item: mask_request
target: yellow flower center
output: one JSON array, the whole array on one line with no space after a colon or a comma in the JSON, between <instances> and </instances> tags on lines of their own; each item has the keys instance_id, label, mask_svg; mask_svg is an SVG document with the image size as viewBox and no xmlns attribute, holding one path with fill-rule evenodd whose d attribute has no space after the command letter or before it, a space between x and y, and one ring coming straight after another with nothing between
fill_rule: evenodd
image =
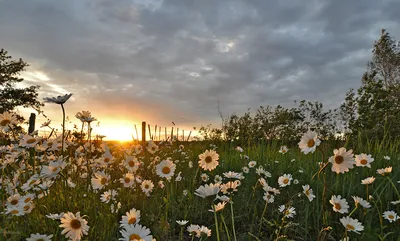
<instances>
[{"instance_id":1,"label":"yellow flower center","mask_svg":"<svg viewBox=\"0 0 400 241\"><path fill-rule=\"evenodd\" d=\"M147 183L144 187L145 189L149 189L149 185Z\"/></svg>"},{"instance_id":2,"label":"yellow flower center","mask_svg":"<svg viewBox=\"0 0 400 241\"><path fill-rule=\"evenodd\" d=\"M12 199L10 203L13 205L14 205L18 204L18 200L17 199L13 199L13 201Z\"/></svg>"},{"instance_id":3,"label":"yellow flower center","mask_svg":"<svg viewBox=\"0 0 400 241\"><path fill-rule=\"evenodd\" d=\"M130 167L134 167L135 163L134 161L129 161L128 164Z\"/></svg>"},{"instance_id":4,"label":"yellow flower center","mask_svg":"<svg viewBox=\"0 0 400 241\"><path fill-rule=\"evenodd\" d=\"M18 210L17 210L10 211L12 212L10 213L15 215L19 213L19 211Z\"/></svg>"},{"instance_id":5,"label":"yellow flower center","mask_svg":"<svg viewBox=\"0 0 400 241\"><path fill-rule=\"evenodd\" d=\"M27 203L31 201L31 198L29 197L27 198L26 198L24 202Z\"/></svg>"},{"instance_id":6,"label":"yellow flower center","mask_svg":"<svg viewBox=\"0 0 400 241\"><path fill-rule=\"evenodd\" d=\"M103 178L105 177L101 178L100 184L101 183L103 185L105 185L107 182L107 178Z\"/></svg>"},{"instance_id":7,"label":"yellow flower center","mask_svg":"<svg viewBox=\"0 0 400 241\"><path fill-rule=\"evenodd\" d=\"M388 218L392 220L393 218L394 220L394 216L392 215L388 215Z\"/></svg>"},{"instance_id":8,"label":"yellow flower center","mask_svg":"<svg viewBox=\"0 0 400 241\"><path fill-rule=\"evenodd\" d=\"M37 241L46 241L43 239L37 239Z\"/></svg>"},{"instance_id":9,"label":"yellow flower center","mask_svg":"<svg viewBox=\"0 0 400 241\"><path fill-rule=\"evenodd\" d=\"M167 166L166 166L162 168L162 173L165 174L169 174L171 171L171 169Z\"/></svg>"},{"instance_id":10,"label":"yellow flower center","mask_svg":"<svg viewBox=\"0 0 400 241\"><path fill-rule=\"evenodd\" d=\"M306 190L305 193L308 197L310 194L309 190Z\"/></svg>"},{"instance_id":11,"label":"yellow flower center","mask_svg":"<svg viewBox=\"0 0 400 241\"><path fill-rule=\"evenodd\" d=\"M72 219L70 224L72 229L80 229L81 227L81 222L79 220L75 219Z\"/></svg>"},{"instance_id":12,"label":"yellow flower center","mask_svg":"<svg viewBox=\"0 0 400 241\"><path fill-rule=\"evenodd\" d=\"M211 163L212 161L212 157L211 156L207 156L205 159L206 164L207 163Z\"/></svg>"},{"instance_id":13,"label":"yellow flower center","mask_svg":"<svg viewBox=\"0 0 400 241\"><path fill-rule=\"evenodd\" d=\"M28 211L30 207L30 205L25 205L27 206L24 206L23 210L24 208L24 211Z\"/></svg>"},{"instance_id":14,"label":"yellow flower center","mask_svg":"<svg viewBox=\"0 0 400 241\"><path fill-rule=\"evenodd\" d=\"M27 144L31 144L37 141L36 140L35 138L30 138L32 139L28 139L26 142Z\"/></svg>"},{"instance_id":15,"label":"yellow flower center","mask_svg":"<svg viewBox=\"0 0 400 241\"><path fill-rule=\"evenodd\" d=\"M334 206L336 210L340 210L341 208L341 207L340 203L335 203Z\"/></svg>"},{"instance_id":16,"label":"yellow flower center","mask_svg":"<svg viewBox=\"0 0 400 241\"><path fill-rule=\"evenodd\" d=\"M35 184L36 180L32 180L31 182L30 180L29 186Z\"/></svg>"},{"instance_id":17,"label":"yellow flower center","mask_svg":"<svg viewBox=\"0 0 400 241\"><path fill-rule=\"evenodd\" d=\"M287 178L283 180L284 185L285 184L288 184L289 180L289 178L288 180Z\"/></svg>"},{"instance_id":18,"label":"yellow flower center","mask_svg":"<svg viewBox=\"0 0 400 241\"><path fill-rule=\"evenodd\" d=\"M52 172L57 172L58 171L58 167L54 167L52 170Z\"/></svg>"},{"instance_id":19,"label":"yellow flower center","mask_svg":"<svg viewBox=\"0 0 400 241\"><path fill-rule=\"evenodd\" d=\"M308 140L307 145L309 148L313 147L315 145L315 141L313 139L309 139L311 140Z\"/></svg>"},{"instance_id":20,"label":"yellow flower center","mask_svg":"<svg viewBox=\"0 0 400 241\"><path fill-rule=\"evenodd\" d=\"M128 224L135 224L136 222L136 217L132 217L128 220Z\"/></svg>"},{"instance_id":21,"label":"yellow flower center","mask_svg":"<svg viewBox=\"0 0 400 241\"><path fill-rule=\"evenodd\" d=\"M104 158L104 162L107 163L111 160L107 157L108 158Z\"/></svg>"},{"instance_id":22,"label":"yellow flower center","mask_svg":"<svg viewBox=\"0 0 400 241\"><path fill-rule=\"evenodd\" d=\"M5 126L11 123L11 121L7 119L5 119L1 121L0 124L1 126Z\"/></svg>"},{"instance_id":23,"label":"yellow flower center","mask_svg":"<svg viewBox=\"0 0 400 241\"><path fill-rule=\"evenodd\" d=\"M125 183L129 183L131 180L131 179L127 177L125 178L124 179Z\"/></svg>"},{"instance_id":24,"label":"yellow flower center","mask_svg":"<svg viewBox=\"0 0 400 241\"><path fill-rule=\"evenodd\" d=\"M133 241L134 240L139 240L142 238L137 234L132 234L129 236L129 240Z\"/></svg>"},{"instance_id":25,"label":"yellow flower center","mask_svg":"<svg viewBox=\"0 0 400 241\"><path fill-rule=\"evenodd\" d=\"M336 155L335 159L334 159L336 164L340 164L345 161L344 160L343 156L339 156L341 155L337 156Z\"/></svg>"},{"instance_id":26,"label":"yellow flower center","mask_svg":"<svg viewBox=\"0 0 400 241\"><path fill-rule=\"evenodd\" d=\"M349 224L347 224L346 227L348 230L355 230L355 227L353 225Z\"/></svg>"},{"instance_id":27,"label":"yellow flower center","mask_svg":"<svg viewBox=\"0 0 400 241\"><path fill-rule=\"evenodd\" d=\"M359 162L363 165L369 164L368 163L368 161L364 159L363 159Z\"/></svg>"}]
</instances>

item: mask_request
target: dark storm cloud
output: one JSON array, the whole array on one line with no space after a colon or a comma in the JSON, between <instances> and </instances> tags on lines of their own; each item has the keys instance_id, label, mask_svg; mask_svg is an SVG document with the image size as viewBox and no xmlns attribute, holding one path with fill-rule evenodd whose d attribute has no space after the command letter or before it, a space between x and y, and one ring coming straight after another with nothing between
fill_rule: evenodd
<instances>
[{"instance_id":1,"label":"dark storm cloud","mask_svg":"<svg viewBox=\"0 0 400 241\"><path fill-rule=\"evenodd\" d=\"M49 80L42 83L42 96L50 95L55 91L74 92L73 112L83 109L97 110L110 116L134 116L145 119L151 116L152 120L161 124L173 120L188 124L215 122L218 118L217 103L225 115L235 112L241 113L249 108L254 109L261 105L292 105L293 100L307 99L320 101L330 107L337 107L349 88L356 88L370 58L373 41L379 37L381 27L386 29L399 39L400 18L395 10L400 7L398 1L348 1L342 0L320 1L296 1L292 0L276 1L255 0L249 1L188 1L184 0L158 1L99 0L93 1L54 1L50 0L30 1L0 1L0 46L6 49L14 56L22 57L31 64L31 70L40 71L48 76Z\"/></svg>"}]
</instances>

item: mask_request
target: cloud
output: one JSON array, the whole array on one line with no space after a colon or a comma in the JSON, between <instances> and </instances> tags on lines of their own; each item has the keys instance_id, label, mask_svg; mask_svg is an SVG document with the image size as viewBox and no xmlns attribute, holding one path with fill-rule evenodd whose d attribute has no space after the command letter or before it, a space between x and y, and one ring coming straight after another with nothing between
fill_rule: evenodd
<instances>
[{"instance_id":1,"label":"cloud","mask_svg":"<svg viewBox=\"0 0 400 241\"><path fill-rule=\"evenodd\" d=\"M15 57L20 57L29 62L32 82L42 84L41 97L55 95L59 92L73 92L75 101L69 108L72 113L85 109L98 113L102 117L147 119L160 125L166 125L173 121L189 126L202 123L219 123L218 102L224 115L235 112L240 113L250 108L255 109L262 105L292 105L294 100L308 99L322 102L330 108L337 107L349 88L357 88L371 54L373 42L379 37L381 27L385 28L396 37L400 36L400 18L395 9L400 8L398 1L347 1L343 0L283 1L254 0L250 1L221 1L150 0L144 1L112 0L80 1L53 1L49 0L29 1L0 1L0 45ZM47 110L57 112L54 106Z\"/></svg>"}]
</instances>

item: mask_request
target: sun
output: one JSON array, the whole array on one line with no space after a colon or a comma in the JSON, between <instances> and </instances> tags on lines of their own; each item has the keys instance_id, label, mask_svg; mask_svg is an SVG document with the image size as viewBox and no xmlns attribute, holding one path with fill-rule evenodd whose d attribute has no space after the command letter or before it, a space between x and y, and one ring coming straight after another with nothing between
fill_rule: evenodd
<instances>
[{"instance_id":1,"label":"sun","mask_svg":"<svg viewBox=\"0 0 400 241\"><path fill-rule=\"evenodd\" d=\"M107 136L103 139L105 140L126 141L131 141L136 138L136 132L134 126L135 123L128 123L123 121L119 122L120 121L116 121L109 123L105 122L101 123L100 126L95 128L96 134ZM142 133L138 133L140 138L141 134ZM138 132L140 131L139 129Z\"/></svg>"}]
</instances>

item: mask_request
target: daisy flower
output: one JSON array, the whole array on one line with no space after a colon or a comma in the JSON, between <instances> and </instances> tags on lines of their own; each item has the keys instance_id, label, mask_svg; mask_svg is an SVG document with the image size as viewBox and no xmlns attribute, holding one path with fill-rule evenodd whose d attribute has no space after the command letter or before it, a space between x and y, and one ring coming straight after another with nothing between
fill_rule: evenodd
<instances>
[{"instance_id":1,"label":"daisy flower","mask_svg":"<svg viewBox=\"0 0 400 241\"><path fill-rule=\"evenodd\" d=\"M265 192L263 198L267 203L273 203L274 201L274 197L276 197L272 194L268 192Z\"/></svg>"},{"instance_id":2,"label":"daisy flower","mask_svg":"<svg viewBox=\"0 0 400 241\"><path fill-rule=\"evenodd\" d=\"M26 241L51 241L51 237L52 239L53 235L45 235L37 233L35 234L31 234L29 238L26 239Z\"/></svg>"},{"instance_id":3,"label":"daisy flower","mask_svg":"<svg viewBox=\"0 0 400 241\"><path fill-rule=\"evenodd\" d=\"M154 185L152 181L150 180L143 180L141 184L141 188L144 193L149 196L152 191L154 187Z\"/></svg>"},{"instance_id":4,"label":"daisy flower","mask_svg":"<svg viewBox=\"0 0 400 241\"><path fill-rule=\"evenodd\" d=\"M126 169L130 172L136 172L140 166L140 162L138 161L136 157L132 156L130 156L126 155L124 161L124 165Z\"/></svg>"},{"instance_id":5,"label":"daisy flower","mask_svg":"<svg viewBox=\"0 0 400 241\"><path fill-rule=\"evenodd\" d=\"M374 158L372 158L370 154L368 155L363 153L359 155L355 155L356 166L366 167L371 168L370 162L371 164L374 160Z\"/></svg>"},{"instance_id":6,"label":"daisy flower","mask_svg":"<svg viewBox=\"0 0 400 241\"><path fill-rule=\"evenodd\" d=\"M101 198L100 198L102 202L106 203L110 203L108 202L112 199L115 199L115 196L118 194L116 190L108 190L110 191L105 191L102 195L101 193Z\"/></svg>"},{"instance_id":7,"label":"daisy flower","mask_svg":"<svg viewBox=\"0 0 400 241\"><path fill-rule=\"evenodd\" d=\"M241 180L245 178L244 177L242 173L238 173L230 171L228 172L223 173L223 174L226 178L233 179L237 179Z\"/></svg>"},{"instance_id":8,"label":"daisy flower","mask_svg":"<svg viewBox=\"0 0 400 241\"><path fill-rule=\"evenodd\" d=\"M366 209L371 207L370 203L362 198L361 197L353 196L352 197L356 205L357 207L357 205L361 205L362 207Z\"/></svg>"},{"instance_id":9,"label":"daisy flower","mask_svg":"<svg viewBox=\"0 0 400 241\"><path fill-rule=\"evenodd\" d=\"M235 192L237 192L237 188L239 185L239 183L237 179L236 181L232 182L234 181L229 181L228 183L224 184L221 185L221 192L224 194L231 194Z\"/></svg>"},{"instance_id":10,"label":"daisy flower","mask_svg":"<svg viewBox=\"0 0 400 241\"><path fill-rule=\"evenodd\" d=\"M164 178L165 178L168 180L170 180L174 174L176 167L176 165L170 160L164 160L162 161L156 165L156 173L159 177Z\"/></svg>"},{"instance_id":11,"label":"daisy flower","mask_svg":"<svg viewBox=\"0 0 400 241\"><path fill-rule=\"evenodd\" d=\"M87 122L89 123L93 121L96 121L97 119L91 116L91 112L89 111L81 111L83 112L79 112L74 116L82 122Z\"/></svg>"},{"instance_id":12,"label":"daisy flower","mask_svg":"<svg viewBox=\"0 0 400 241\"><path fill-rule=\"evenodd\" d=\"M206 150L205 152L199 155L199 159L200 159L198 162L200 167L206 170L212 171L213 170L219 165L218 158L219 160L219 155L213 150Z\"/></svg>"},{"instance_id":13,"label":"daisy flower","mask_svg":"<svg viewBox=\"0 0 400 241\"><path fill-rule=\"evenodd\" d=\"M158 183L158 187L162 189L166 186L165 185L163 181L161 179Z\"/></svg>"},{"instance_id":14,"label":"daisy flower","mask_svg":"<svg viewBox=\"0 0 400 241\"><path fill-rule=\"evenodd\" d=\"M318 138L317 133L312 131L309 131L303 135L299 143L298 144L299 147L304 154L313 153L315 152L317 146L319 146L321 142Z\"/></svg>"},{"instance_id":15,"label":"daisy flower","mask_svg":"<svg viewBox=\"0 0 400 241\"><path fill-rule=\"evenodd\" d=\"M48 102L58 104L63 104L73 95L71 94L65 94L64 96L50 97L46 97L42 99L46 102Z\"/></svg>"},{"instance_id":16,"label":"daisy flower","mask_svg":"<svg viewBox=\"0 0 400 241\"><path fill-rule=\"evenodd\" d=\"M390 166L382 169L378 169L377 172L377 174L384 175L382 176L387 175L392 172L392 167Z\"/></svg>"},{"instance_id":17,"label":"daisy flower","mask_svg":"<svg viewBox=\"0 0 400 241\"><path fill-rule=\"evenodd\" d=\"M293 180L292 175L290 174L285 174L281 176L278 179L278 183L280 187L284 187L289 185L291 184L291 180Z\"/></svg>"},{"instance_id":18,"label":"daisy flower","mask_svg":"<svg viewBox=\"0 0 400 241\"><path fill-rule=\"evenodd\" d=\"M279 153L283 154L287 153L289 149L288 148L287 146L281 146L279 152Z\"/></svg>"},{"instance_id":19,"label":"daisy flower","mask_svg":"<svg viewBox=\"0 0 400 241\"><path fill-rule=\"evenodd\" d=\"M254 168L257 164L257 162L255 161L250 161L248 164L249 168Z\"/></svg>"},{"instance_id":20,"label":"daisy flower","mask_svg":"<svg viewBox=\"0 0 400 241\"><path fill-rule=\"evenodd\" d=\"M335 196L334 194L329 201L333 206L333 210L336 212L342 213L347 213L348 211L349 206L347 201L345 200L347 199L341 199L341 195Z\"/></svg>"},{"instance_id":21,"label":"daisy flower","mask_svg":"<svg viewBox=\"0 0 400 241\"><path fill-rule=\"evenodd\" d=\"M87 235L88 234L89 226L87 225L87 221L80 216L80 212L78 212L74 215L73 213L69 212L68 212L60 219L61 223L62 224L58 226L65 229L61 232L61 234L65 234L65 236L73 241L81 240L83 235Z\"/></svg>"},{"instance_id":22,"label":"daisy flower","mask_svg":"<svg viewBox=\"0 0 400 241\"><path fill-rule=\"evenodd\" d=\"M309 185L304 185L302 186L303 190L303 193L306 195L310 202L316 197L313 193L313 191L310 187Z\"/></svg>"},{"instance_id":23,"label":"daisy flower","mask_svg":"<svg viewBox=\"0 0 400 241\"><path fill-rule=\"evenodd\" d=\"M30 135L24 135L21 140L20 139L19 146L20 146L28 148L34 147L40 140L41 142L41 138L37 138Z\"/></svg>"},{"instance_id":24,"label":"daisy flower","mask_svg":"<svg viewBox=\"0 0 400 241\"><path fill-rule=\"evenodd\" d=\"M238 146L236 146L235 150L240 151L238 152L243 152L244 151L242 147Z\"/></svg>"},{"instance_id":25,"label":"daisy flower","mask_svg":"<svg viewBox=\"0 0 400 241\"><path fill-rule=\"evenodd\" d=\"M140 219L140 210L135 210L137 209L133 208L128 212L126 212L126 215L122 216L122 220L120 222L120 227L122 228L137 224L139 223Z\"/></svg>"},{"instance_id":26,"label":"daisy flower","mask_svg":"<svg viewBox=\"0 0 400 241\"><path fill-rule=\"evenodd\" d=\"M202 173L200 176L203 182L207 182L209 180L209 176L205 173Z\"/></svg>"},{"instance_id":27,"label":"daisy flower","mask_svg":"<svg viewBox=\"0 0 400 241\"><path fill-rule=\"evenodd\" d=\"M147 145L147 149L149 153L153 154L158 151L159 147L152 141L149 141Z\"/></svg>"},{"instance_id":28,"label":"daisy flower","mask_svg":"<svg viewBox=\"0 0 400 241\"><path fill-rule=\"evenodd\" d=\"M204 226L202 226L197 230L196 237L200 238L209 237L211 236L211 230Z\"/></svg>"},{"instance_id":29,"label":"daisy flower","mask_svg":"<svg viewBox=\"0 0 400 241\"><path fill-rule=\"evenodd\" d=\"M348 172L350 168L351 169L352 169L355 162L353 157L352 150L345 151L347 150L343 147L338 149L333 150L334 156L330 157L328 161L332 163L332 171L338 173L336 174Z\"/></svg>"},{"instance_id":30,"label":"daisy flower","mask_svg":"<svg viewBox=\"0 0 400 241\"><path fill-rule=\"evenodd\" d=\"M46 215L46 217L51 219L54 220L60 219L64 216L64 212L63 212L59 214L55 214L49 213L51 214Z\"/></svg>"},{"instance_id":31,"label":"daisy flower","mask_svg":"<svg viewBox=\"0 0 400 241\"><path fill-rule=\"evenodd\" d=\"M120 231L123 237L118 240L127 241L131 241L136 240L143 241L141 240L148 241L152 241L153 238L151 234L150 236L150 230L146 227L139 224L137 224L133 225L125 226L123 230Z\"/></svg>"},{"instance_id":32,"label":"daisy flower","mask_svg":"<svg viewBox=\"0 0 400 241\"><path fill-rule=\"evenodd\" d=\"M394 222L400 218L397 214L396 212L392 211L385 211L382 216L386 219L391 223Z\"/></svg>"},{"instance_id":33,"label":"daisy flower","mask_svg":"<svg viewBox=\"0 0 400 241\"><path fill-rule=\"evenodd\" d=\"M214 196L219 193L220 189L220 184L214 184L210 183L212 184L206 184L203 186L201 186L197 189L196 189L194 194L200 197L205 198L210 196Z\"/></svg>"},{"instance_id":34,"label":"daisy flower","mask_svg":"<svg viewBox=\"0 0 400 241\"><path fill-rule=\"evenodd\" d=\"M369 177L367 178L362 180L361 183L361 184L366 185L372 184L375 180L375 177Z\"/></svg>"},{"instance_id":35,"label":"daisy flower","mask_svg":"<svg viewBox=\"0 0 400 241\"><path fill-rule=\"evenodd\" d=\"M391 160L390 156L384 156L383 158L386 160Z\"/></svg>"},{"instance_id":36,"label":"daisy flower","mask_svg":"<svg viewBox=\"0 0 400 241\"><path fill-rule=\"evenodd\" d=\"M222 178L220 175L216 175L214 178L214 182L217 183L221 183L223 179Z\"/></svg>"},{"instance_id":37,"label":"daisy flower","mask_svg":"<svg viewBox=\"0 0 400 241\"><path fill-rule=\"evenodd\" d=\"M359 231L363 231L364 229L363 225L356 219L353 219L349 217L344 217L340 219L340 221L344 227L345 227L347 231L351 231L359 234Z\"/></svg>"},{"instance_id":38,"label":"daisy flower","mask_svg":"<svg viewBox=\"0 0 400 241\"><path fill-rule=\"evenodd\" d=\"M135 178L133 174L131 173L127 173L121 178L120 179L120 183L122 183L124 187L132 187L135 183Z\"/></svg>"},{"instance_id":39,"label":"daisy flower","mask_svg":"<svg viewBox=\"0 0 400 241\"><path fill-rule=\"evenodd\" d=\"M201 226L192 224L187 227L187 232L189 232L190 236L193 236L197 234L197 231L201 228L199 227Z\"/></svg>"},{"instance_id":40,"label":"daisy flower","mask_svg":"<svg viewBox=\"0 0 400 241\"><path fill-rule=\"evenodd\" d=\"M216 205L212 205L211 208L213 208L207 211L214 212L214 209L216 213L217 212L223 210L226 204L226 202L220 202Z\"/></svg>"},{"instance_id":41,"label":"daisy flower","mask_svg":"<svg viewBox=\"0 0 400 241\"><path fill-rule=\"evenodd\" d=\"M12 113L5 111L7 112L1 113L0 114L0 130L6 130L10 128L14 125L18 125L16 124L18 123L16 118Z\"/></svg>"},{"instance_id":42,"label":"daisy flower","mask_svg":"<svg viewBox=\"0 0 400 241\"><path fill-rule=\"evenodd\" d=\"M247 174L248 172L249 174L249 168L247 166L243 166L245 167L242 167L242 171Z\"/></svg>"},{"instance_id":43,"label":"daisy flower","mask_svg":"<svg viewBox=\"0 0 400 241\"><path fill-rule=\"evenodd\" d=\"M91 178L91 182L93 189L98 190L96 189L100 190L109 183L110 179L110 175L106 174L105 173L101 171L102 172L97 172L93 175L96 176Z\"/></svg>"},{"instance_id":44,"label":"daisy flower","mask_svg":"<svg viewBox=\"0 0 400 241\"><path fill-rule=\"evenodd\" d=\"M295 208L293 207L287 207L284 205L282 205L278 207L279 212L280 212L284 214L284 217L289 218L293 218L296 213Z\"/></svg>"},{"instance_id":45,"label":"daisy flower","mask_svg":"<svg viewBox=\"0 0 400 241\"><path fill-rule=\"evenodd\" d=\"M177 223L181 226L185 226L188 222L187 220L177 220L176 223Z\"/></svg>"}]
</instances>

